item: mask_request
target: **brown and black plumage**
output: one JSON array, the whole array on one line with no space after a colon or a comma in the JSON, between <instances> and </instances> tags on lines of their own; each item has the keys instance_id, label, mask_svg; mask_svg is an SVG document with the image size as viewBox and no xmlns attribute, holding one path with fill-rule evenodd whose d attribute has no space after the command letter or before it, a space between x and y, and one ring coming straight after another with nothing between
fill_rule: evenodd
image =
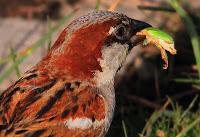
<instances>
[{"instance_id":1,"label":"brown and black plumage","mask_svg":"<svg viewBox=\"0 0 200 137\"><path fill-rule=\"evenodd\" d=\"M107 11L95 11L77 19L70 24L61 34L49 52L41 61L28 71L17 81L2 94L0 98L0 137L8 136L41 137L59 137L63 136L70 137L91 137L104 136L108 130L112 120L115 104L114 79L115 74L124 62L128 52L134 45L130 38L135 35L135 33L149 26L148 24L129 18L124 15Z\"/></svg>"}]
</instances>

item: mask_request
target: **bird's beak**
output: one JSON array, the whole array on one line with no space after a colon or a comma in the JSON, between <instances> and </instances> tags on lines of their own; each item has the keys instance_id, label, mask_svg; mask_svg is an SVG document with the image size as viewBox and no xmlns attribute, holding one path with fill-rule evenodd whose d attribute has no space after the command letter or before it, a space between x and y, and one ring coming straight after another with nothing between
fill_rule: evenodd
<instances>
[{"instance_id":1,"label":"bird's beak","mask_svg":"<svg viewBox=\"0 0 200 137\"><path fill-rule=\"evenodd\" d=\"M132 37L130 38L130 42L131 42L133 46L135 46L143 42L146 38L146 36L142 35L136 35L137 32L139 32L144 29L148 27L152 27L152 26L144 22L136 20L133 20L132 23L133 23L132 26L132 31L131 29L132 33Z\"/></svg>"}]
</instances>

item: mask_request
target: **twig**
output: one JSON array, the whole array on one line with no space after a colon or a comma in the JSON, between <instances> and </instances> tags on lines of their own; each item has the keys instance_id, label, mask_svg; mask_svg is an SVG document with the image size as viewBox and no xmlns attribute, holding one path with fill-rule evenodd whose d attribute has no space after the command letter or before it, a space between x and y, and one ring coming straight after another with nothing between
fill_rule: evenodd
<instances>
[{"instance_id":1,"label":"twig","mask_svg":"<svg viewBox=\"0 0 200 137\"><path fill-rule=\"evenodd\" d=\"M160 97L160 90L159 86L158 73L157 67L154 65L154 78L155 82L156 96L159 97Z\"/></svg>"},{"instance_id":2,"label":"twig","mask_svg":"<svg viewBox=\"0 0 200 137\"><path fill-rule=\"evenodd\" d=\"M156 104L147 100L143 98L141 98L137 96L132 95L128 95L121 93L118 92L115 94L120 95L121 95L129 99L131 99L135 101L136 102L140 102L140 103L145 105L154 109L159 109L162 107L158 104Z\"/></svg>"},{"instance_id":3,"label":"twig","mask_svg":"<svg viewBox=\"0 0 200 137\"><path fill-rule=\"evenodd\" d=\"M170 97L173 102L177 100L186 96L192 95L196 93L200 92L199 90L193 89L192 90L188 90L184 92L173 95L175 96ZM158 101L157 102L157 103L161 103L166 101L166 99L162 99Z\"/></svg>"},{"instance_id":4,"label":"twig","mask_svg":"<svg viewBox=\"0 0 200 137\"><path fill-rule=\"evenodd\" d=\"M145 6L139 5L138 8L142 10L146 10L157 11L172 12L175 12L175 10L171 8L161 7Z\"/></svg>"},{"instance_id":5,"label":"twig","mask_svg":"<svg viewBox=\"0 0 200 137\"><path fill-rule=\"evenodd\" d=\"M110 7L108 10L109 11L114 11L114 10L120 1L121 0L115 0L115 1Z\"/></svg>"},{"instance_id":6,"label":"twig","mask_svg":"<svg viewBox=\"0 0 200 137\"><path fill-rule=\"evenodd\" d=\"M194 85L193 83L192 87L196 89L200 90L200 86L198 85Z\"/></svg>"}]
</instances>

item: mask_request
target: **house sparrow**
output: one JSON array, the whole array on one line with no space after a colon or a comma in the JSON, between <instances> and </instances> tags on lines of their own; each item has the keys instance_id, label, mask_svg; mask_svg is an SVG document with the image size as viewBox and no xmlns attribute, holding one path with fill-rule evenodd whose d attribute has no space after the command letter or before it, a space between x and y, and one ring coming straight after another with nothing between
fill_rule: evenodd
<instances>
[{"instance_id":1,"label":"house sparrow","mask_svg":"<svg viewBox=\"0 0 200 137\"><path fill-rule=\"evenodd\" d=\"M43 59L6 90L0 97L0 136L2 137L6 136L43 137L94 137L105 136L110 126L113 116L115 105L114 76L125 60L128 53L135 44L145 39L143 38L137 38L131 39L138 31L151 26L143 22L129 18L124 15L107 11L95 11L73 21L69 26L64 29L51 49Z\"/></svg>"}]
</instances>

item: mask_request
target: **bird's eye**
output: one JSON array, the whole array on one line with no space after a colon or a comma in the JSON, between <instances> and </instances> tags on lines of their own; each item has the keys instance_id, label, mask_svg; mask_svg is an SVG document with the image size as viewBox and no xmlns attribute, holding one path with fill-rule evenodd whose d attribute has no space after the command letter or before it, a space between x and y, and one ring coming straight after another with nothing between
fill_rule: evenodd
<instances>
[{"instance_id":1,"label":"bird's eye","mask_svg":"<svg viewBox=\"0 0 200 137\"><path fill-rule=\"evenodd\" d=\"M125 28L124 27L120 27L117 31L116 35L122 37L125 33Z\"/></svg>"},{"instance_id":2,"label":"bird's eye","mask_svg":"<svg viewBox=\"0 0 200 137\"><path fill-rule=\"evenodd\" d=\"M119 39L123 39L123 37L124 37L126 33L126 29L124 25L123 27L122 25L118 27L115 32L115 36Z\"/></svg>"}]
</instances>

